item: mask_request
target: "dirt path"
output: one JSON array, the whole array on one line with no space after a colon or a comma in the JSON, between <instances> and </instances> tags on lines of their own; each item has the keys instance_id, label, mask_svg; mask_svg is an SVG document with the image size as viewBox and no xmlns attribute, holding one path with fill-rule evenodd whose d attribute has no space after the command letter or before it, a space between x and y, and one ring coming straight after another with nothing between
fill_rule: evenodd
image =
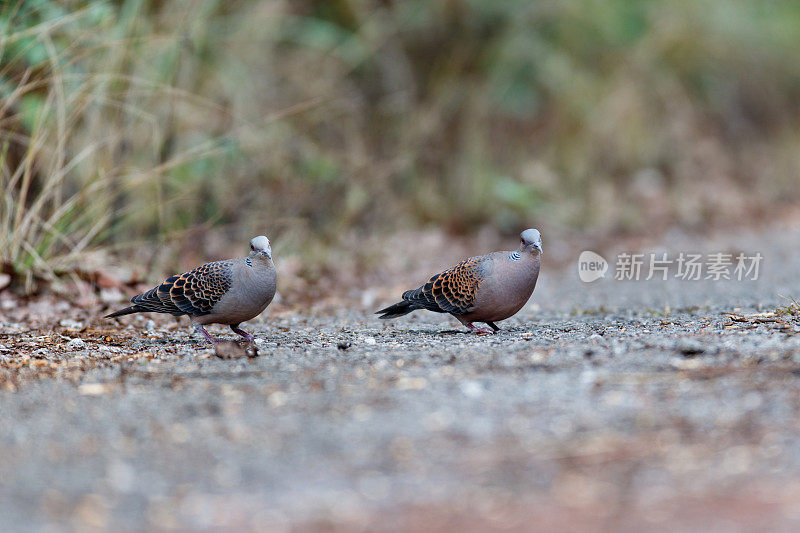
<instances>
[{"instance_id":1,"label":"dirt path","mask_svg":"<svg viewBox=\"0 0 800 533\"><path fill-rule=\"evenodd\" d=\"M129 320L129 328L81 322L69 307L50 308L55 326L29 327L18 310L6 309L0 332L0 528L9 531L109 528L114 530L173 529L277 530L333 528L367 530L524 530L535 524L541 529L625 530L726 529L794 529L800 526L800 326L797 315L773 312L787 303L779 295L800 296L798 233L773 231L702 242L669 241L667 251L760 251L765 257L759 281L579 281L574 271L543 274L532 304L495 336L465 335L452 319L421 313L390 323L379 322L366 312L373 300L388 301L395 288L376 290L350 309L307 316L286 312L250 326L258 334L260 357L221 361L206 345L169 321Z\"/></svg>"}]
</instances>

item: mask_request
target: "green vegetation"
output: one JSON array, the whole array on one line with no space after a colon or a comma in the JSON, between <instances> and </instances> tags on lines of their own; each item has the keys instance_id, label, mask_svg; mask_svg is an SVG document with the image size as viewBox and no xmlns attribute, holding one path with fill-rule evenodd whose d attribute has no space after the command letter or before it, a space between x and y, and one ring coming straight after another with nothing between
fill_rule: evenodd
<instances>
[{"instance_id":1,"label":"green vegetation","mask_svg":"<svg viewBox=\"0 0 800 533\"><path fill-rule=\"evenodd\" d=\"M778 203L798 200L800 167L800 2L736 0L574 0L534 2L489 0L357 2L352 0L314 1L198 0L189 2L13 0L0 4L0 247L3 261L19 272L52 271L72 262L86 249L143 239L162 241L189 227L215 228L238 239L264 230L285 241L330 244L353 228L372 231L431 223L459 233L487 224L509 232L542 222L604 233L662 228L675 223L696 227L763 214Z\"/></svg>"},{"instance_id":2,"label":"green vegetation","mask_svg":"<svg viewBox=\"0 0 800 533\"><path fill-rule=\"evenodd\" d=\"M795 298L791 297L785 297L781 296L789 303L786 306L780 307L776 309L775 314L779 316L800 317L800 299Z\"/></svg>"}]
</instances>

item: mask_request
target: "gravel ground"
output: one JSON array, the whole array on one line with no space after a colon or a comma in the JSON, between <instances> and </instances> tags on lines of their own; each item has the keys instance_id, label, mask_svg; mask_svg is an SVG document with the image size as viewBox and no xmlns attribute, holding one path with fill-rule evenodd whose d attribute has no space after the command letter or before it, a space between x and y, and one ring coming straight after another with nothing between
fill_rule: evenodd
<instances>
[{"instance_id":1,"label":"gravel ground","mask_svg":"<svg viewBox=\"0 0 800 533\"><path fill-rule=\"evenodd\" d=\"M259 336L257 358L221 359L186 327L161 318L137 317L115 322L90 321L68 305L33 301L26 311L5 306L0 334L0 530L260 530L543 530L640 531L644 530L789 531L800 529L800 319L779 309L788 303L778 295L800 296L800 233L784 228L697 241L678 236L665 239L664 251L760 251L765 257L759 281L657 281L580 283L574 271L543 272L532 302L496 336L467 334L452 318L421 312L386 324L367 312L390 300L404 284L365 291L356 303L328 312L273 311L248 328ZM35 324L24 317L48 311L50 324Z\"/></svg>"}]
</instances>

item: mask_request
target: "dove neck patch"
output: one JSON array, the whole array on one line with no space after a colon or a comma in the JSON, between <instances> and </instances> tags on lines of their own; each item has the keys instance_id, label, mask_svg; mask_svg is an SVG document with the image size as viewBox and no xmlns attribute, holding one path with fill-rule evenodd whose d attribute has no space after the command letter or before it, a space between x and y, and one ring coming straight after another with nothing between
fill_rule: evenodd
<instances>
[{"instance_id":1,"label":"dove neck patch","mask_svg":"<svg viewBox=\"0 0 800 533\"><path fill-rule=\"evenodd\" d=\"M512 261L518 261L521 259L521 255L519 251L514 251L510 253L509 258Z\"/></svg>"},{"instance_id":2,"label":"dove neck patch","mask_svg":"<svg viewBox=\"0 0 800 533\"><path fill-rule=\"evenodd\" d=\"M245 261L248 267L253 267L251 259L249 257L245 259Z\"/></svg>"}]
</instances>

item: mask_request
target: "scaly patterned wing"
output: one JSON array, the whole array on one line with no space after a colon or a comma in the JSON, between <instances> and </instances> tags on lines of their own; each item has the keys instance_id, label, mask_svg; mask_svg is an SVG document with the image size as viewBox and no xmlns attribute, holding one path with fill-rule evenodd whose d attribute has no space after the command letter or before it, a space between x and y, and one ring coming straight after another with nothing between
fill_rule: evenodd
<instances>
[{"instance_id":1,"label":"scaly patterned wing","mask_svg":"<svg viewBox=\"0 0 800 533\"><path fill-rule=\"evenodd\" d=\"M199 316L209 314L213 308L230 288L232 281L233 260L208 263L185 273L169 277L159 286L147 292L132 299L132 303L151 311L168 313L178 316L184 314Z\"/></svg>"},{"instance_id":2,"label":"scaly patterned wing","mask_svg":"<svg viewBox=\"0 0 800 533\"><path fill-rule=\"evenodd\" d=\"M162 299L158 292L160 285L142 294L132 297L131 302L135 305L134 312L142 311L149 312L167 313L176 316L180 316L186 314L168 299L170 298Z\"/></svg>"},{"instance_id":3,"label":"scaly patterned wing","mask_svg":"<svg viewBox=\"0 0 800 533\"><path fill-rule=\"evenodd\" d=\"M476 292L484 276L481 267L483 256L468 258L455 266L431 277L427 283L418 289L407 291L403 294L403 299L432 311L451 313L457 315L471 312Z\"/></svg>"}]
</instances>

